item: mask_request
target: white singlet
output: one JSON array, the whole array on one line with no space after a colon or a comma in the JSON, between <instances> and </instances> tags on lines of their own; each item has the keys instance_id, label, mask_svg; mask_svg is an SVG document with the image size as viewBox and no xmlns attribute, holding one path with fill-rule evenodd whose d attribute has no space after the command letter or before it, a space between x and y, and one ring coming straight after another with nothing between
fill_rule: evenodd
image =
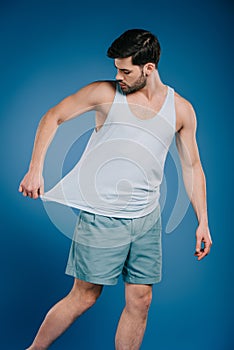
<instances>
[{"instance_id":1,"label":"white singlet","mask_svg":"<svg viewBox=\"0 0 234 350\"><path fill-rule=\"evenodd\" d=\"M167 96L159 112L150 119L144 119L143 111L141 119L134 114L126 96L117 83L115 97L105 122L99 131L94 129L83 154L81 158L74 168L51 189L40 197L44 201L52 201L97 214L114 217L131 218L141 217L153 211L159 205L160 185L162 183L165 160L176 130L176 120L174 96L174 89L168 86Z\"/></svg>"}]
</instances>

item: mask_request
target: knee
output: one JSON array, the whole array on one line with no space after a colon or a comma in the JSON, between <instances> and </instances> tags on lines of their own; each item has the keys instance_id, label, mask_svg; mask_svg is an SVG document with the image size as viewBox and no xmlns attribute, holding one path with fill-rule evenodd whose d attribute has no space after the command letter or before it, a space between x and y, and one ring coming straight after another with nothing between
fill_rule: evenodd
<instances>
[{"instance_id":1,"label":"knee","mask_svg":"<svg viewBox=\"0 0 234 350\"><path fill-rule=\"evenodd\" d=\"M128 296L126 299L126 308L128 312L140 314L144 316L146 316L147 315L151 304L152 298L152 292L151 290L145 292L133 294Z\"/></svg>"},{"instance_id":2,"label":"knee","mask_svg":"<svg viewBox=\"0 0 234 350\"><path fill-rule=\"evenodd\" d=\"M101 285L97 285L85 282L80 282L75 281L74 285L70 293L71 294L73 299L75 299L80 305L80 303L87 308L88 308L95 304L95 303L101 294L102 290L102 286Z\"/></svg>"},{"instance_id":3,"label":"knee","mask_svg":"<svg viewBox=\"0 0 234 350\"><path fill-rule=\"evenodd\" d=\"M95 304L100 295L100 293L92 291L88 291L85 293L83 293L79 295L79 299L82 304L88 309L89 308Z\"/></svg>"}]
</instances>

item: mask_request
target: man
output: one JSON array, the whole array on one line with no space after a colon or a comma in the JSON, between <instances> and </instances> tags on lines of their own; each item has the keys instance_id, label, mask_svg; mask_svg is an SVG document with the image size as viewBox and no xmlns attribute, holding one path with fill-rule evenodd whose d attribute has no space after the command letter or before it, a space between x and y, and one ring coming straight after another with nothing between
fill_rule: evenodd
<instances>
[{"instance_id":1,"label":"man","mask_svg":"<svg viewBox=\"0 0 234 350\"><path fill-rule=\"evenodd\" d=\"M115 349L120 350L136 350L140 348L145 330L148 312L152 296L152 285L161 280L161 227L159 203L159 187L162 180L163 168L168 149L175 133L183 174L184 183L198 220L198 227L196 231L196 255L199 261L208 254L212 243L208 225L205 179L196 142L196 116L190 103L161 82L158 70L158 63L160 56L160 46L156 37L150 32L139 29L127 31L114 41L108 51L108 57L113 58L117 70L116 81L100 81L89 84L74 94L66 98L46 113L41 120L37 132L29 170L21 182L19 190L25 196L36 199L40 197L49 200L54 200L81 209L71 248L66 272L74 277L74 285L70 293L50 310L41 326L33 343L27 350L46 349L83 313L92 306L100 295L104 285L114 285L117 281L118 277L122 272L125 283L126 304L119 321L115 341ZM53 189L44 195L42 170L46 151L59 125L89 110L96 110L96 125L81 162ZM95 188L93 174L98 183ZM116 194L116 183L119 190ZM100 164L96 160L101 158Z\"/></svg>"}]
</instances>

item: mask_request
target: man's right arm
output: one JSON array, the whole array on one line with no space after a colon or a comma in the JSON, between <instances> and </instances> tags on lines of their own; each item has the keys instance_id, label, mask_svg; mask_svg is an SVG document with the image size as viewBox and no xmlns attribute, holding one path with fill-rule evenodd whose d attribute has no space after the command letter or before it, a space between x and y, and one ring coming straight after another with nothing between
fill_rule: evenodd
<instances>
[{"instance_id":1,"label":"man's right arm","mask_svg":"<svg viewBox=\"0 0 234 350\"><path fill-rule=\"evenodd\" d=\"M74 94L69 96L52 108L42 117L37 130L31 159L29 169L20 184L19 191L24 195L36 199L44 193L44 182L42 174L45 156L48 148L55 134L57 129L60 124L84 113L91 110L95 110L101 103L106 102L101 100L103 96L107 96L107 92L112 86L107 82L94 82L84 87Z\"/></svg>"}]
</instances>

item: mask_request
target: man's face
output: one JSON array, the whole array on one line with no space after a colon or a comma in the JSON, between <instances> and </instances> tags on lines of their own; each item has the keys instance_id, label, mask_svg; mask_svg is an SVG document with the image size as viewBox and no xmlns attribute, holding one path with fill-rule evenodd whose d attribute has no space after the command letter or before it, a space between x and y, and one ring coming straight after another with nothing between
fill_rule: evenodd
<instances>
[{"instance_id":1,"label":"man's face","mask_svg":"<svg viewBox=\"0 0 234 350\"><path fill-rule=\"evenodd\" d=\"M132 64L132 60L131 56L126 58L121 58L115 59L115 66L117 70L116 80L118 81L120 86L122 90L125 94L129 94L137 91L145 87L147 80L143 72L143 68L139 66L135 65Z\"/></svg>"}]
</instances>

